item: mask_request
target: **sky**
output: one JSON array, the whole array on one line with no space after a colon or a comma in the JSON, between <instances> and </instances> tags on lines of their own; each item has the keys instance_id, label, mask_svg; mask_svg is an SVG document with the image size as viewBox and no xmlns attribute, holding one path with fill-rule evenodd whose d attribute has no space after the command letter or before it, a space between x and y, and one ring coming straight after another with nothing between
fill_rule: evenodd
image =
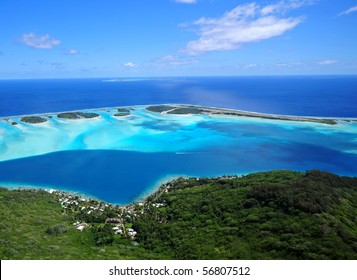
<instances>
[{"instance_id":1,"label":"sky","mask_svg":"<svg viewBox=\"0 0 357 280\"><path fill-rule=\"evenodd\" d=\"M43 78L131 77L257 75L314 75L357 74L357 0L195 0L38 0L0 0L0 79Z\"/></svg>"}]
</instances>

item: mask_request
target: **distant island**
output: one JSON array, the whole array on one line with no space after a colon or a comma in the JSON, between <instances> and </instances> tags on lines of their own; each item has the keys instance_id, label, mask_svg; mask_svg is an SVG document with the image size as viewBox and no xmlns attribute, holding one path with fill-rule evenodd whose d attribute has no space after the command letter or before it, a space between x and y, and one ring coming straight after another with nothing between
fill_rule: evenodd
<instances>
[{"instance_id":1,"label":"distant island","mask_svg":"<svg viewBox=\"0 0 357 280\"><path fill-rule=\"evenodd\" d=\"M310 122L333 125L337 125L337 119L335 118L310 117L300 116L293 116L261 113L251 112L233 109L214 108L210 107L192 105L178 104L164 104L160 105L152 105L146 106L146 109L151 112L173 115L192 115L199 114L211 116L220 116L243 117L259 118L275 120ZM89 119L100 117L98 113L87 111L83 111L63 112L55 114L57 118L62 119L74 120ZM46 115L48 119L53 117L47 114L45 115L34 115L21 117L20 121L29 124L38 124L47 122ZM122 117L130 115L130 109L125 107L115 108L116 112L112 116L118 117ZM355 120L339 118L339 120L350 122ZM17 125L17 122L13 122L12 125Z\"/></svg>"},{"instance_id":2,"label":"distant island","mask_svg":"<svg viewBox=\"0 0 357 280\"><path fill-rule=\"evenodd\" d=\"M25 116L20 119L21 122L29 123L30 124L34 124L43 123L47 121L47 119L43 117L37 116ZM13 123L13 125L15 125L18 123Z\"/></svg>"},{"instance_id":3,"label":"distant island","mask_svg":"<svg viewBox=\"0 0 357 280\"><path fill-rule=\"evenodd\" d=\"M130 115L130 110L126 108L118 108L117 111L118 112L113 115L116 117L122 117Z\"/></svg>"},{"instance_id":4,"label":"distant island","mask_svg":"<svg viewBox=\"0 0 357 280\"><path fill-rule=\"evenodd\" d=\"M353 260L357 258L357 225L356 221L357 201L357 178L340 176L317 170L312 170L305 172L281 171L262 172L243 176L223 176L215 178L178 178L161 186L158 190L144 201L123 206L119 206L58 191L0 189L0 211L2 219L0 227L0 256L2 260L9 259L306 259L349 259Z\"/></svg>"},{"instance_id":5,"label":"distant island","mask_svg":"<svg viewBox=\"0 0 357 280\"><path fill-rule=\"evenodd\" d=\"M90 112L64 112L66 113L61 113L57 114L58 119L59 118L68 119L78 119L82 118L89 119L99 117L100 115L96 113Z\"/></svg>"},{"instance_id":6,"label":"distant island","mask_svg":"<svg viewBox=\"0 0 357 280\"><path fill-rule=\"evenodd\" d=\"M100 117L99 113L87 111L82 111L64 112L58 113L51 115L52 114L36 115L22 116L19 121L25 123L30 124L39 124L47 122L47 119L51 119L54 115L55 116L60 119L74 120L89 119ZM130 116L130 109L126 108L122 107L124 108L117 108L116 110L117 112L113 114L113 116L118 117ZM16 125L18 125L18 123L14 121L10 123L15 126ZM8 116L7 118L2 118L3 120L8 121L10 121L9 120Z\"/></svg>"},{"instance_id":7,"label":"distant island","mask_svg":"<svg viewBox=\"0 0 357 280\"><path fill-rule=\"evenodd\" d=\"M333 125L337 124L336 120L331 118L317 118L313 117L291 116L283 115L267 114L251 112L230 109L214 108L206 107L191 105L155 105L153 106L148 106L147 110L164 114L174 114L178 115L193 114L198 114L227 116L248 117L262 118L276 120L298 121L309 122L313 122Z\"/></svg>"}]
</instances>

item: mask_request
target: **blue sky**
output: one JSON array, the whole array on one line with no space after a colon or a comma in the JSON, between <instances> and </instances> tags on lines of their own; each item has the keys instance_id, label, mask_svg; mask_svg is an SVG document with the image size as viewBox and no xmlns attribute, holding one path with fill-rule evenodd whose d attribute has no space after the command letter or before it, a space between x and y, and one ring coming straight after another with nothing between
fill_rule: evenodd
<instances>
[{"instance_id":1,"label":"blue sky","mask_svg":"<svg viewBox=\"0 0 357 280\"><path fill-rule=\"evenodd\" d=\"M25 78L116 77L165 76L248 75L345 74L357 74L357 0L265 0L259 1L231 0L75 0L0 0L0 79Z\"/></svg>"}]
</instances>

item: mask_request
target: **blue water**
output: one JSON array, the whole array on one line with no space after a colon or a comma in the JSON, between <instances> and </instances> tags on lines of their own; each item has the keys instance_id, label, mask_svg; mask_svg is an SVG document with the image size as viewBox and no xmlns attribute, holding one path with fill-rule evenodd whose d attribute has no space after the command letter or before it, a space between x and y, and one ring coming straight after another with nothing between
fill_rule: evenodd
<instances>
[{"instance_id":1,"label":"blue water","mask_svg":"<svg viewBox=\"0 0 357 280\"><path fill-rule=\"evenodd\" d=\"M145 107L134 107L129 117L117 119L112 116L112 111L97 110L102 118L91 121L59 121L54 115L44 126L23 124L18 117L0 121L0 185L13 186L34 186L55 188L79 192L110 202L124 204L131 202L150 192L162 179L172 176L214 176L228 174L246 174L252 172L279 169L299 170L320 169L343 175L357 176L357 122L340 122L335 126L319 124L248 118L238 118L162 115L145 111ZM251 77L229 78L190 78L139 80L127 80L119 82L103 82L103 79L7 81L0 81L0 116L8 116L69 110L143 104L183 103L240 109L253 111L295 115L357 117L357 78L352 76L338 77ZM12 126L11 121L17 121L20 125Z\"/></svg>"},{"instance_id":2,"label":"blue water","mask_svg":"<svg viewBox=\"0 0 357 280\"><path fill-rule=\"evenodd\" d=\"M321 148L310 145L294 145L293 149L287 145L282 145L280 149L284 154L279 161L275 161L276 153L280 150L268 145L261 148L265 150L260 154L261 160L256 161L258 151L248 151L240 152L234 149L205 153L186 154L164 153L148 153L98 150L57 152L44 155L8 161L0 162L0 182L18 182L22 186L25 182L30 185L35 186L61 187L61 189L75 191L99 198L109 202L123 204L133 202L147 192L166 175L208 176L247 173L257 171L266 171L274 169L283 169L302 170L318 168L325 170L353 174L357 174L357 155L350 156L339 153L331 149ZM303 159L301 153L307 154ZM334 162L329 162L332 157Z\"/></svg>"},{"instance_id":3,"label":"blue water","mask_svg":"<svg viewBox=\"0 0 357 280\"><path fill-rule=\"evenodd\" d=\"M314 116L349 117L357 117L357 76L291 76L289 77L214 77L194 78L128 79L115 82L104 82L111 79L79 79L37 80L0 80L0 116L9 116L63 111L92 108L170 103L178 103L202 105L237 109L267 113Z\"/></svg>"}]
</instances>

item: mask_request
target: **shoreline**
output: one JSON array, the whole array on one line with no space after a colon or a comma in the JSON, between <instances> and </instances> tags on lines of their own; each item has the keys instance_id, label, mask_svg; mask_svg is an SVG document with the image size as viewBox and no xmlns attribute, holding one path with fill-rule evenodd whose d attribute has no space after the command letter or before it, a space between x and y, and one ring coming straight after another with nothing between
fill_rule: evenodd
<instances>
[{"instance_id":1,"label":"shoreline","mask_svg":"<svg viewBox=\"0 0 357 280\"><path fill-rule=\"evenodd\" d=\"M86 193L74 190L67 188L62 188L58 186L47 186L35 185L16 183L9 183L3 182L1 183L0 184L0 188L4 188L10 190L33 190L38 191L40 190L45 191L51 193L62 193L71 196L76 196L90 200L100 201L102 202L120 206L120 204L105 201L105 200Z\"/></svg>"},{"instance_id":2,"label":"shoreline","mask_svg":"<svg viewBox=\"0 0 357 280\"><path fill-rule=\"evenodd\" d=\"M181 175L183 176L167 176L159 180L150 187L149 186L146 190L131 201L126 203L122 203L110 202L92 195L73 190L67 189L63 189L59 187L44 186L26 185L17 184L13 183L8 185L5 183L0 184L0 188L2 188L13 191L21 191L25 190L34 191L44 191L53 194L57 195L73 197L77 197L80 199L84 199L88 201L94 201L111 205L114 207L126 207L137 204L143 203L150 197L156 194L161 190L165 189L166 190L168 185L169 185L181 178L189 179L190 178L197 178L195 177L187 176Z\"/></svg>"},{"instance_id":3,"label":"shoreline","mask_svg":"<svg viewBox=\"0 0 357 280\"><path fill-rule=\"evenodd\" d=\"M205 115L210 116L241 117L258 118L262 119L279 120L288 121L305 122L322 123L320 124L336 125L338 121L352 122L357 121L357 118L328 117L299 116L289 115L272 114L255 112L249 111L245 111L236 109L232 109L213 107L193 105L179 104L161 104L159 105L150 105L145 108L149 111L163 114L176 115ZM166 110L159 110L157 111L148 109L151 107L171 107ZM173 113L176 109L187 110L189 111L187 113ZM190 109L197 112L191 113L189 112Z\"/></svg>"},{"instance_id":4,"label":"shoreline","mask_svg":"<svg viewBox=\"0 0 357 280\"><path fill-rule=\"evenodd\" d=\"M153 195L159 191L162 187L175 181L180 178L190 178L190 176L182 175L167 175L158 180L148 187L139 195L131 202L129 204L135 203L139 203L144 201L149 197Z\"/></svg>"},{"instance_id":5,"label":"shoreline","mask_svg":"<svg viewBox=\"0 0 357 280\"><path fill-rule=\"evenodd\" d=\"M198 116L204 116L221 118L225 117L234 118L241 118L246 117L260 119L270 119L273 121L280 120L285 121L308 122L332 125L334 124L322 123L321 120L334 120L349 121L343 118L328 118L320 119L305 117L285 115L267 114L237 110L233 109L211 107L180 104L162 104L160 105L145 105L109 107L96 109L76 110L70 112L96 112L101 113L98 117L92 118L87 118L75 119L74 122L79 122L84 120L87 122L105 118L109 116L115 117L114 114L121 108L123 108L134 111L137 109L139 113L162 115L169 114L168 112L177 109L187 109L189 112L182 110L178 113L170 114L170 117L185 117L189 118L193 115ZM144 200L149 196L153 194L165 184L180 177L190 177L185 175L186 174L181 175L174 174L160 178L152 184L144 188L143 191L133 198L130 202L124 203L108 202L114 205L126 205L139 202ZM67 188L47 186L32 186L17 184L13 184L9 186L4 185L6 188L15 189L19 188L34 189L53 189L91 198L105 202L105 200L85 193ZM161 106L163 109L166 105L166 110L159 112L152 111L147 108ZM57 113L47 113L45 114L35 114L38 116L46 116L48 119L50 115ZM11 119L4 118L0 118L0 120L4 120L6 124L11 124ZM73 119L62 119L60 120L73 122ZM189 113L190 109L194 109L194 113ZM357 118L352 121L356 122ZM16 116L16 118L20 118L20 116ZM38 124L30 124L35 126ZM337 122L336 125L341 124Z\"/></svg>"},{"instance_id":6,"label":"shoreline","mask_svg":"<svg viewBox=\"0 0 357 280\"><path fill-rule=\"evenodd\" d=\"M181 178L163 185L152 195L142 202L135 202L122 207L101 201L89 200L63 192L48 192L41 190L9 190L1 188L4 239L2 252L5 259L41 259L45 258L64 259L155 259L192 259L193 253L195 258L241 259L250 254L252 259L266 258L287 259L352 259L356 256L353 244L356 227L353 213L355 209L357 177L342 177L333 173L315 169L308 169L303 171L280 170L250 173L246 176L197 177ZM206 243L185 255L192 244L202 244L202 237L215 243ZM309 249L305 255L301 255L302 250L295 250L298 243ZM243 244L245 250L242 255L232 243ZM226 246L212 256L212 248ZM331 233L342 232L337 240ZM45 239L52 242L37 246ZM288 244L287 249L280 250L282 244ZM277 248L273 252L267 245ZM311 242L317 244L312 249ZM306 236L313 238L306 241ZM335 248L342 248L338 253ZM293 223L293 227L286 227Z\"/></svg>"},{"instance_id":7,"label":"shoreline","mask_svg":"<svg viewBox=\"0 0 357 280\"><path fill-rule=\"evenodd\" d=\"M43 186L33 186L29 185L25 186L21 186L21 184L17 184L13 186L0 184L0 187L8 190L15 191L21 191L25 190L34 191L44 191L57 196L68 197L75 197L80 200L87 201L93 201L97 203L103 203L115 207L124 208L131 207L134 205L139 205L147 202L153 199L158 199L163 193L168 191L174 184L181 180L196 180L198 181L202 179L218 179L229 180L233 178L243 178L241 177L262 173L267 173L277 171L287 171L304 173L310 170L303 171L293 170L277 170L257 171L253 171L248 173L232 174L228 175L204 176L203 177L197 176L173 175L164 177L156 182L152 187L148 188L141 194L128 203L122 203L110 202L105 200L88 194L73 190L67 189L62 189L57 187ZM355 178L357 179L357 176L348 175L348 177ZM322 172L328 172L327 170ZM337 176L343 176L342 174Z\"/></svg>"},{"instance_id":8,"label":"shoreline","mask_svg":"<svg viewBox=\"0 0 357 280\"><path fill-rule=\"evenodd\" d=\"M7 116L0 117L0 121L9 121L9 119L36 116L41 116L46 117L63 113L86 112L93 112L110 110L114 110L120 108L132 109L139 108L145 108L147 111L155 113L147 108L158 106L167 106L174 107L171 109L191 109L200 110L200 113L167 113L168 110L161 112L155 112L157 113L173 115L197 115L220 116L241 117L258 118L275 120L279 120L303 122L310 122L334 125L338 123L336 121L355 122L357 121L357 117L332 117L310 116L289 115L265 113L235 109L217 107L188 104L181 104L169 103L165 104L153 104L145 105L123 106L106 107L96 108L81 109L64 111L30 114ZM93 118L82 118L76 120L93 119L98 119L100 116ZM72 120L69 118L63 118L63 120ZM332 123L334 120L337 123Z\"/></svg>"},{"instance_id":9,"label":"shoreline","mask_svg":"<svg viewBox=\"0 0 357 280\"><path fill-rule=\"evenodd\" d=\"M312 119L316 118L321 119L344 120L353 120L357 121L357 117L333 117L313 116L293 115L279 114L267 113L252 111L247 111L243 110L220 107L205 106L195 105L187 104L189 105L183 104L172 104L170 105L177 106L193 106L193 107L209 109L216 110L229 111L236 112L244 114L244 113L249 114L254 114L264 116L288 117L295 118L305 118Z\"/></svg>"},{"instance_id":10,"label":"shoreline","mask_svg":"<svg viewBox=\"0 0 357 280\"><path fill-rule=\"evenodd\" d=\"M169 175L162 178L158 180L146 189L132 200L130 202L124 203L105 201L107 200L77 190L73 190L69 188L62 188L59 186L47 186L35 185L16 183L5 183L7 182L0 183L0 188L4 188L10 190L24 190L45 191L50 193L63 194L69 196L77 196L77 197L100 202L120 207L126 207L130 205L144 202L151 196L158 192L162 188L167 185L170 184L180 178L197 178L183 175Z\"/></svg>"}]
</instances>

